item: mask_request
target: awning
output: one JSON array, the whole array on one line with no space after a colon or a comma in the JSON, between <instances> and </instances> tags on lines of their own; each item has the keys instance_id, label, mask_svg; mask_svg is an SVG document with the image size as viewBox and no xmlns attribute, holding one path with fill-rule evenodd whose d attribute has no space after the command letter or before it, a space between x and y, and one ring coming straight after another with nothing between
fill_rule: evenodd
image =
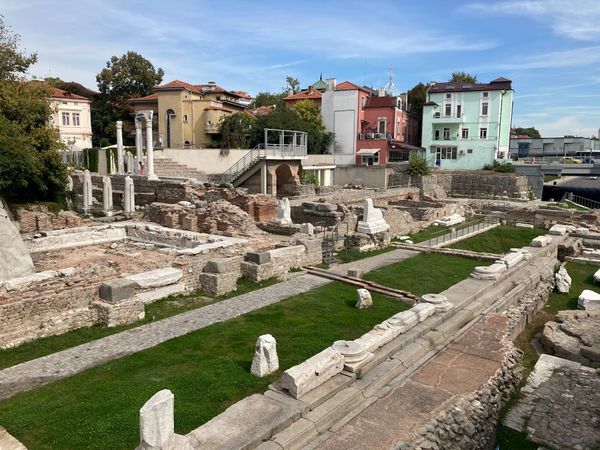
<instances>
[{"instance_id":1,"label":"awning","mask_svg":"<svg viewBox=\"0 0 600 450\"><path fill-rule=\"evenodd\" d=\"M379 149L361 149L357 151L357 155L361 155L372 156L376 154L381 150Z\"/></svg>"}]
</instances>

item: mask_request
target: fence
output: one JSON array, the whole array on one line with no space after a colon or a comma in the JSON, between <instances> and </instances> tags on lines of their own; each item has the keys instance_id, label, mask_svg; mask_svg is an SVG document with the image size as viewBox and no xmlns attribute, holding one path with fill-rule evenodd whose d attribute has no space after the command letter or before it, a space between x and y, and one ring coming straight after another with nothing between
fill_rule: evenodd
<instances>
[{"instance_id":1,"label":"fence","mask_svg":"<svg viewBox=\"0 0 600 450\"><path fill-rule=\"evenodd\" d=\"M499 224L498 218L486 216L471 222L466 222L458 225L459 229L453 228L450 233L441 234L419 244L430 247L436 247L457 239L459 239L484 230Z\"/></svg>"},{"instance_id":2,"label":"fence","mask_svg":"<svg viewBox=\"0 0 600 450\"><path fill-rule=\"evenodd\" d=\"M583 197L575 195L571 192L567 192L563 197L563 200L567 200L578 205L591 209L600 209L600 202Z\"/></svg>"}]
</instances>

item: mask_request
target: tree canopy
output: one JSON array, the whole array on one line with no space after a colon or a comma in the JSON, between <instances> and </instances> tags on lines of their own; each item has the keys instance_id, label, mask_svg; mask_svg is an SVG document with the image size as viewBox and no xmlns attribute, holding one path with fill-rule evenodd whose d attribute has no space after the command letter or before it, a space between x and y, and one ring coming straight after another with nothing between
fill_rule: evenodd
<instances>
[{"instance_id":1,"label":"tree canopy","mask_svg":"<svg viewBox=\"0 0 600 450\"><path fill-rule=\"evenodd\" d=\"M57 129L48 126L52 113L49 99L51 92L48 86L40 82L26 82L24 76L30 65L36 62L37 58L36 54L27 55L19 50L19 35L11 33L0 15L0 194L10 200L18 202L40 200L60 201L64 199L67 173L58 150L64 147Z\"/></svg>"},{"instance_id":2,"label":"tree canopy","mask_svg":"<svg viewBox=\"0 0 600 450\"><path fill-rule=\"evenodd\" d=\"M449 82L452 83L477 83L477 77L474 75L469 74L463 71L452 72L452 76Z\"/></svg>"},{"instance_id":3,"label":"tree canopy","mask_svg":"<svg viewBox=\"0 0 600 450\"><path fill-rule=\"evenodd\" d=\"M300 83L298 79L291 76L287 76L286 79L286 87L284 88L284 92L286 92L291 89L294 94L299 92L300 90Z\"/></svg>"},{"instance_id":4,"label":"tree canopy","mask_svg":"<svg viewBox=\"0 0 600 450\"><path fill-rule=\"evenodd\" d=\"M268 106L279 105L283 108L283 99L288 93L281 93L259 92L256 96L254 103L252 106L254 108L258 108L264 106Z\"/></svg>"},{"instance_id":5,"label":"tree canopy","mask_svg":"<svg viewBox=\"0 0 600 450\"><path fill-rule=\"evenodd\" d=\"M519 135L526 135L533 139L538 139L542 138L538 130L534 127L524 128L518 128L520 127L512 129L512 134Z\"/></svg>"},{"instance_id":6,"label":"tree canopy","mask_svg":"<svg viewBox=\"0 0 600 450\"><path fill-rule=\"evenodd\" d=\"M151 62L136 52L130 51L119 57L113 56L106 62L106 67L99 72L96 77L100 93L95 103L92 107L92 124L94 128L94 140L98 145L102 139L112 143L115 138L115 123L118 119L123 121L124 139L127 143L132 143L129 136L134 127L133 121L131 117L133 110L129 100L133 98L149 95L154 91L154 87L162 82L164 72L162 68L155 68Z\"/></svg>"}]
</instances>

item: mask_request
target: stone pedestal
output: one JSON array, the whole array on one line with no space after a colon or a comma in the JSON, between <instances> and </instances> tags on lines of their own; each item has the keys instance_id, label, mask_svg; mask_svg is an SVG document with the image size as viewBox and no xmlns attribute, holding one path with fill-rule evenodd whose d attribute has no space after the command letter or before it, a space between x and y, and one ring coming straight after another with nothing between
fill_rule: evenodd
<instances>
[{"instance_id":1,"label":"stone pedestal","mask_svg":"<svg viewBox=\"0 0 600 450\"><path fill-rule=\"evenodd\" d=\"M132 178L127 175L124 180L124 184L123 205L123 212L126 214L132 214L135 210L135 199L134 184Z\"/></svg>"},{"instance_id":2,"label":"stone pedestal","mask_svg":"<svg viewBox=\"0 0 600 450\"><path fill-rule=\"evenodd\" d=\"M98 322L107 327L112 327L132 323L142 319L145 317L144 303L135 297L114 303L109 303L105 301L96 301L92 302L92 305L96 310L98 314Z\"/></svg>"},{"instance_id":3,"label":"stone pedestal","mask_svg":"<svg viewBox=\"0 0 600 450\"><path fill-rule=\"evenodd\" d=\"M282 224L292 224L291 214L291 210L289 201L286 197L278 201L277 211L276 212L277 216L274 220L275 223Z\"/></svg>"},{"instance_id":4,"label":"stone pedestal","mask_svg":"<svg viewBox=\"0 0 600 450\"><path fill-rule=\"evenodd\" d=\"M390 227L384 219L383 214L381 210L373 206L372 199L368 198L364 201L363 212L363 220L358 222L357 228L357 232L362 233L369 234L369 235L381 232L388 231Z\"/></svg>"}]
</instances>

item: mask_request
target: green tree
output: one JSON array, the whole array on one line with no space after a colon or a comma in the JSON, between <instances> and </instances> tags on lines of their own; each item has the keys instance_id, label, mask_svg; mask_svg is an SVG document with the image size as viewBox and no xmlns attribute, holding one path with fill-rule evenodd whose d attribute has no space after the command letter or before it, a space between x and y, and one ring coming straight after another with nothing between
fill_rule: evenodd
<instances>
[{"instance_id":1,"label":"green tree","mask_svg":"<svg viewBox=\"0 0 600 450\"><path fill-rule=\"evenodd\" d=\"M123 134L127 144L132 144L130 136L134 126L131 116L134 111L128 99L149 95L154 91L154 87L162 82L164 72L162 68L155 69L151 62L136 52L130 51L120 57L114 56L106 63L106 67L97 74L96 78L100 92L97 103L92 109L92 124L94 128L94 138L97 143L103 138L108 139L112 142L115 138L115 123L118 119L123 121Z\"/></svg>"},{"instance_id":2,"label":"green tree","mask_svg":"<svg viewBox=\"0 0 600 450\"><path fill-rule=\"evenodd\" d=\"M519 135L526 135L533 139L540 139L541 137L540 133L539 132L535 127L531 127L527 128L516 128L512 129L512 134Z\"/></svg>"},{"instance_id":3,"label":"green tree","mask_svg":"<svg viewBox=\"0 0 600 450\"><path fill-rule=\"evenodd\" d=\"M252 129L256 121L252 116L245 112L239 112L222 118L220 122L221 146L222 149L240 148L248 148L251 144L250 140Z\"/></svg>"},{"instance_id":4,"label":"green tree","mask_svg":"<svg viewBox=\"0 0 600 450\"><path fill-rule=\"evenodd\" d=\"M48 86L40 82L25 82L24 76L30 64L36 63L37 58L36 54L27 55L18 50L19 36L8 29L0 15L0 194L10 200L18 202L40 200L60 201L64 199L67 173L58 150L64 148L57 129L48 126L52 112L49 100L51 92Z\"/></svg>"},{"instance_id":5,"label":"green tree","mask_svg":"<svg viewBox=\"0 0 600 450\"><path fill-rule=\"evenodd\" d=\"M254 103L251 107L254 108L258 108L264 106L271 106L275 105L277 106L281 105L283 108L283 99L288 93L279 93L259 92L256 96Z\"/></svg>"},{"instance_id":6,"label":"green tree","mask_svg":"<svg viewBox=\"0 0 600 450\"><path fill-rule=\"evenodd\" d=\"M413 175L425 175L429 174L431 170L425 157L415 154L410 154L409 161L407 170L408 174Z\"/></svg>"},{"instance_id":7,"label":"green tree","mask_svg":"<svg viewBox=\"0 0 600 450\"><path fill-rule=\"evenodd\" d=\"M284 88L284 92L286 92L290 90L291 89L294 94L300 91L300 83L298 79L291 76L287 76L286 79L286 87Z\"/></svg>"},{"instance_id":8,"label":"green tree","mask_svg":"<svg viewBox=\"0 0 600 450\"><path fill-rule=\"evenodd\" d=\"M477 83L477 77L474 75L469 74L463 71L452 72L452 76L449 82L452 83Z\"/></svg>"}]
</instances>

